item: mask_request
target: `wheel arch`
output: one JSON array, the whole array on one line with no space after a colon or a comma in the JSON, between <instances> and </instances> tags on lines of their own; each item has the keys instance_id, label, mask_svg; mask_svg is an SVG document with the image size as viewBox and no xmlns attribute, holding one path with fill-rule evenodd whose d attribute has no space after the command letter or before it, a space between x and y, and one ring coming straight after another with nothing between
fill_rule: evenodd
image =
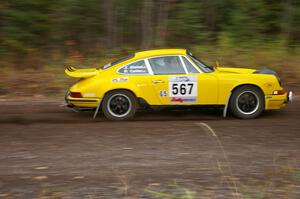
<instances>
[{"instance_id":1,"label":"wheel arch","mask_svg":"<svg viewBox=\"0 0 300 199\"><path fill-rule=\"evenodd\" d=\"M102 105L104 97L108 95L110 93L116 91L127 91L131 93L131 95L132 93L134 97L137 98L137 96L134 91L131 90L127 88L112 88L114 89L110 89L105 92L102 97L101 103Z\"/></svg>"},{"instance_id":2,"label":"wheel arch","mask_svg":"<svg viewBox=\"0 0 300 199\"><path fill-rule=\"evenodd\" d=\"M256 88L260 90L263 95L265 95L265 92L264 94L263 89L260 89L262 88L258 86L258 85L250 83L246 83L244 84L240 84L233 87L229 93L227 98L223 112L223 117L226 117L227 115L228 110L230 110L229 105L231 98L232 100L232 95L237 89L242 87L245 86L251 86ZM265 107L265 101L264 103L264 109Z\"/></svg>"},{"instance_id":3,"label":"wheel arch","mask_svg":"<svg viewBox=\"0 0 300 199\"><path fill-rule=\"evenodd\" d=\"M103 94L103 98L109 93L115 91L127 91L131 93L136 98L138 103L140 107L146 107L150 106L148 102L143 98L138 96L133 90L126 88L114 88L112 89L111 89L107 91ZM102 104L103 99L101 102Z\"/></svg>"},{"instance_id":4,"label":"wheel arch","mask_svg":"<svg viewBox=\"0 0 300 199\"><path fill-rule=\"evenodd\" d=\"M127 91L131 93L136 97L137 97L136 93L133 91L127 88L116 88L108 90L104 93L103 97L107 95L109 93L115 91Z\"/></svg>"},{"instance_id":5,"label":"wheel arch","mask_svg":"<svg viewBox=\"0 0 300 199\"><path fill-rule=\"evenodd\" d=\"M231 90L231 96L232 94L232 93L238 89L238 88L246 86L251 86L256 88L259 89L262 94L265 95L265 94L262 88L256 84L250 83L243 83L245 84L241 84L234 86Z\"/></svg>"},{"instance_id":6,"label":"wheel arch","mask_svg":"<svg viewBox=\"0 0 300 199\"><path fill-rule=\"evenodd\" d=\"M236 90L242 87L246 87L246 86L255 88L259 90L261 92L262 96L263 109L264 111L266 106L265 103L265 94L262 88L259 86L255 84L249 83L245 83L247 84L240 84L232 88L231 92L230 92L226 103L225 106L223 113L223 117L226 117L228 109L230 112L231 110L230 105L232 98L233 95Z\"/></svg>"},{"instance_id":7,"label":"wheel arch","mask_svg":"<svg viewBox=\"0 0 300 199\"><path fill-rule=\"evenodd\" d=\"M225 106L226 106L227 109L227 106L229 110L230 108L228 106L232 98L232 94L239 88L246 86L248 86L256 88L262 93L263 97L264 108L265 110L265 94L262 88L259 86L255 84L249 83L244 83L246 84L241 84L237 85L234 87L232 89L230 93L230 95L227 102ZM226 116L226 113L225 114Z\"/></svg>"}]
</instances>

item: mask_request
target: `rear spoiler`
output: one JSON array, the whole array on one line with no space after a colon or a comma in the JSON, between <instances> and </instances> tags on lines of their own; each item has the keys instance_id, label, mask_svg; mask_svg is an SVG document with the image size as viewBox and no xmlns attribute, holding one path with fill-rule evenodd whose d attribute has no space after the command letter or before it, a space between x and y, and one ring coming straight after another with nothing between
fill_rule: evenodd
<instances>
[{"instance_id":1,"label":"rear spoiler","mask_svg":"<svg viewBox=\"0 0 300 199\"><path fill-rule=\"evenodd\" d=\"M65 73L69 76L75 78L86 78L94 76L98 74L99 74L99 70L95 68L82 69L78 69L74 67L70 66L69 67L65 69Z\"/></svg>"}]
</instances>

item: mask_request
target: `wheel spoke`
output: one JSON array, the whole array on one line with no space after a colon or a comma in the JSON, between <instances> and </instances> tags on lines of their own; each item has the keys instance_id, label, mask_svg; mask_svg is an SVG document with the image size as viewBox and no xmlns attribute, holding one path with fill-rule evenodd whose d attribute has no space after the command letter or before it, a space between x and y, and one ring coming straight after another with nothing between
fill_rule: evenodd
<instances>
[{"instance_id":1,"label":"wheel spoke","mask_svg":"<svg viewBox=\"0 0 300 199\"><path fill-rule=\"evenodd\" d=\"M245 92L238 96L237 103L237 105L240 110L246 114L251 113L258 107L258 99L256 95L254 93L250 92Z\"/></svg>"},{"instance_id":2,"label":"wheel spoke","mask_svg":"<svg viewBox=\"0 0 300 199\"><path fill-rule=\"evenodd\" d=\"M131 106L130 107L130 102L127 96L123 95L120 94L120 95L113 96L110 100L108 106L110 110L113 114L121 116L121 115L126 114L129 110Z\"/></svg>"}]
</instances>

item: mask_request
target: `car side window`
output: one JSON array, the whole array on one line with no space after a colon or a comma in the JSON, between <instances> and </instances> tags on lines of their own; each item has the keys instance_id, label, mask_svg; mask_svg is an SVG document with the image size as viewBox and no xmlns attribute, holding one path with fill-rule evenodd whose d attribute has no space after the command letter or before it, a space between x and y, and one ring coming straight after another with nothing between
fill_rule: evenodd
<instances>
[{"instance_id":1,"label":"car side window","mask_svg":"<svg viewBox=\"0 0 300 199\"><path fill-rule=\"evenodd\" d=\"M187 58L183 56L182 57L182 58L189 74L193 74L198 73L200 72L193 66L189 60L187 60Z\"/></svg>"},{"instance_id":2,"label":"car side window","mask_svg":"<svg viewBox=\"0 0 300 199\"><path fill-rule=\"evenodd\" d=\"M137 61L125 66L124 66L118 70L119 73L124 74L149 74L149 73L144 60L139 60L141 61Z\"/></svg>"},{"instance_id":3,"label":"car side window","mask_svg":"<svg viewBox=\"0 0 300 199\"><path fill-rule=\"evenodd\" d=\"M162 57L148 58L151 67L154 74L155 75L174 74L186 74L183 66L180 60L179 56L166 56Z\"/></svg>"}]
</instances>

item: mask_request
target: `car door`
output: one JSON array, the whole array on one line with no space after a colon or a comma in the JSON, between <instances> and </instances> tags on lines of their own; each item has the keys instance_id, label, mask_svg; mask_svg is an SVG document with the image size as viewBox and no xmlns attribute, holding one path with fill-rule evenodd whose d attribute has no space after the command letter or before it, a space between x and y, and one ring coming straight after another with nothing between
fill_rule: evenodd
<instances>
[{"instance_id":1,"label":"car door","mask_svg":"<svg viewBox=\"0 0 300 199\"><path fill-rule=\"evenodd\" d=\"M189 75L193 75L191 74L197 75L197 87L198 91L197 96L197 104L202 105L214 105L218 104L218 89L219 89L217 77L212 73L208 73L204 72L194 63L187 57L185 56L181 56L181 58L184 64Z\"/></svg>"},{"instance_id":2,"label":"car door","mask_svg":"<svg viewBox=\"0 0 300 199\"><path fill-rule=\"evenodd\" d=\"M152 83L154 94L158 99L156 105L196 105L194 104L203 105L211 105L218 104L218 88L219 90L218 80L213 73L208 73L204 72L194 63L186 56L163 56L161 57L148 58L146 62L149 66L148 66L152 72L153 76L151 76Z\"/></svg>"},{"instance_id":3,"label":"car door","mask_svg":"<svg viewBox=\"0 0 300 199\"><path fill-rule=\"evenodd\" d=\"M154 91L154 95L157 96L159 104L156 105L183 105L196 104L198 100L198 90L197 85L198 83L197 78L197 74L188 74L183 62L181 57L176 55L167 55L169 56L164 56L149 58L146 60L151 68L153 75L151 78Z\"/></svg>"}]
</instances>

